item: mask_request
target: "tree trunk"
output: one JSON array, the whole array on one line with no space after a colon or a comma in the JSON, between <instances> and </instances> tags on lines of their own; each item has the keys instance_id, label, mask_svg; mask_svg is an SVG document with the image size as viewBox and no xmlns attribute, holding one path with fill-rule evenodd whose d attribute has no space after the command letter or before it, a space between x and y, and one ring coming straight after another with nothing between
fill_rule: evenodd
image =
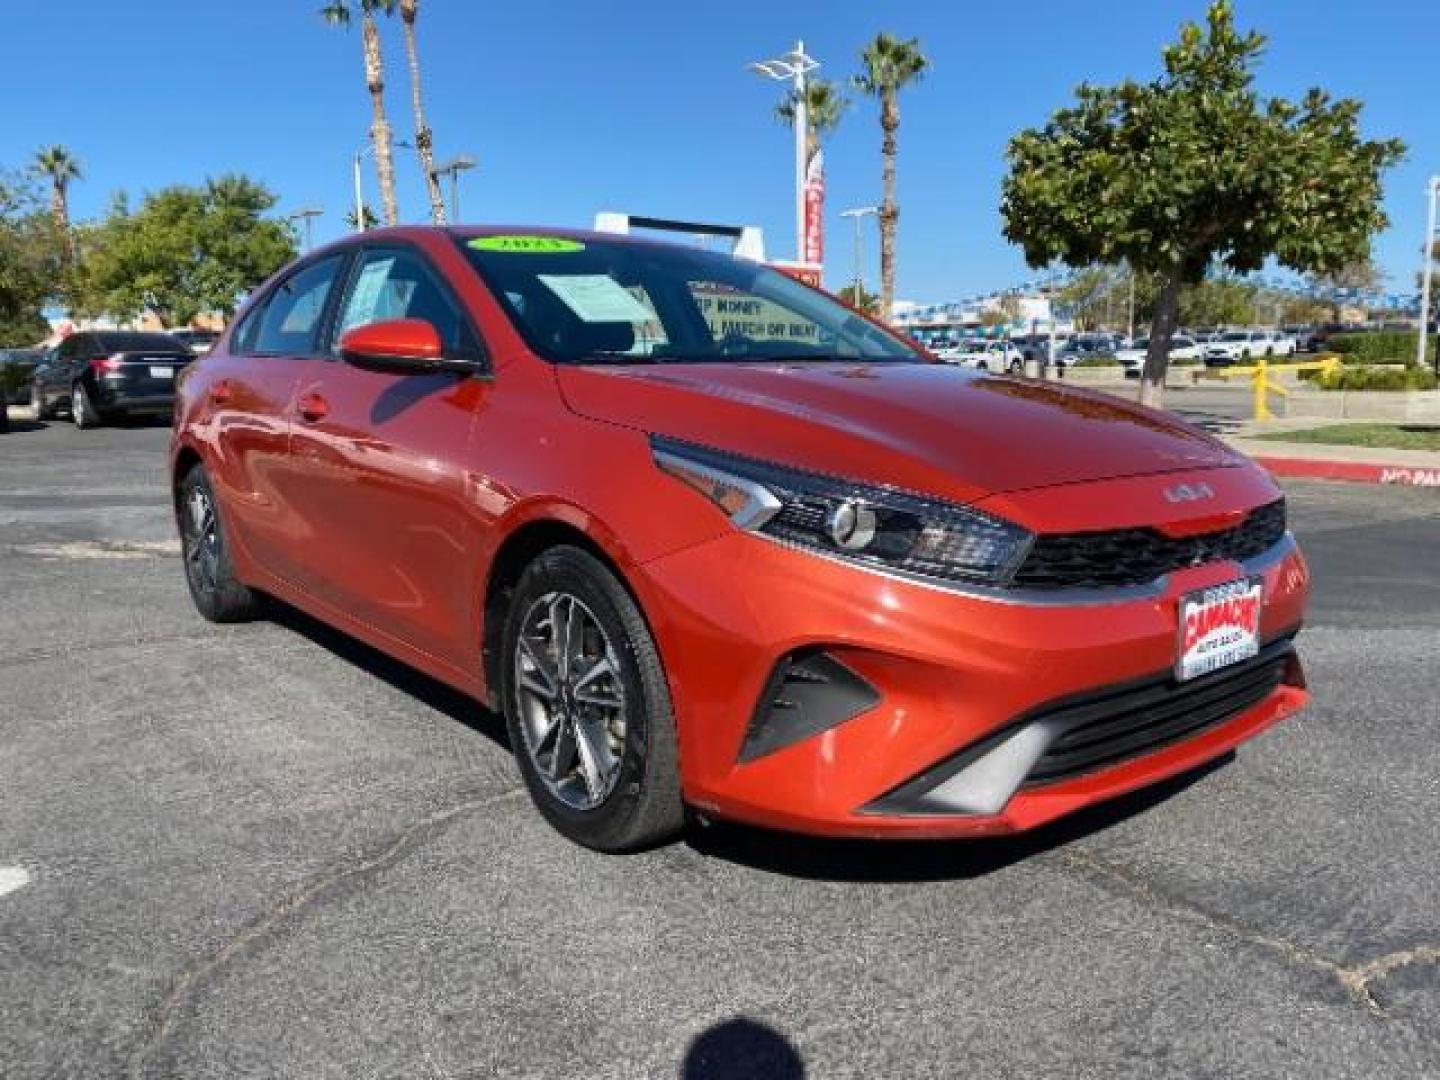
<instances>
[{"instance_id":1,"label":"tree trunk","mask_svg":"<svg viewBox=\"0 0 1440 1080\"><path fill-rule=\"evenodd\" d=\"M55 180L52 184L51 201L51 215L55 226L62 236L68 235L68 207L65 189L62 183Z\"/></svg>"},{"instance_id":2,"label":"tree trunk","mask_svg":"<svg viewBox=\"0 0 1440 1080\"><path fill-rule=\"evenodd\" d=\"M65 181L52 181L51 206L50 210L54 226L59 236L63 258L72 263L77 255L75 240L69 224L68 199Z\"/></svg>"},{"instance_id":3,"label":"tree trunk","mask_svg":"<svg viewBox=\"0 0 1440 1080\"><path fill-rule=\"evenodd\" d=\"M423 105L421 79L415 23L418 13L418 0L401 0L400 10L404 26L414 119L416 148L429 199L432 223L440 226L446 223L445 206L434 164L432 133L428 125Z\"/></svg>"},{"instance_id":4,"label":"tree trunk","mask_svg":"<svg viewBox=\"0 0 1440 1080\"><path fill-rule=\"evenodd\" d=\"M372 117L371 134L386 225L395 226L398 222L398 206L396 198L390 129L385 111L383 70L380 39L374 16L367 12L362 21L366 80L372 103Z\"/></svg>"},{"instance_id":5,"label":"tree trunk","mask_svg":"<svg viewBox=\"0 0 1440 1080\"><path fill-rule=\"evenodd\" d=\"M899 124L898 105L894 91L889 91L882 100L881 115L882 136L883 192L882 206L879 216L881 279L881 318L887 323L892 319L895 296L895 248L899 211L896 196L896 180L897 132Z\"/></svg>"},{"instance_id":6,"label":"tree trunk","mask_svg":"<svg viewBox=\"0 0 1440 1080\"><path fill-rule=\"evenodd\" d=\"M1179 269L1169 269L1162 277L1151 327L1148 349L1142 372L1139 399L1142 405L1158 409L1163 407L1163 394L1171 342L1177 329L1181 283Z\"/></svg>"}]
</instances>

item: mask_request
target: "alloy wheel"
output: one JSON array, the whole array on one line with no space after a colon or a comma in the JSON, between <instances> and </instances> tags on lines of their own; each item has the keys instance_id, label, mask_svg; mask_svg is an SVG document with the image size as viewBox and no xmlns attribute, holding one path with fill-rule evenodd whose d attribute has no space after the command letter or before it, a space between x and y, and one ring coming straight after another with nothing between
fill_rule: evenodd
<instances>
[{"instance_id":1,"label":"alloy wheel","mask_svg":"<svg viewBox=\"0 0 1440 1080\"><path fill-rule=\"evenodd\" d=\"M574 595L559 591L545 594L533 602L522 620L514 658L514 683L524 748L537 774L555 796L575 811L593 810L606 801L618 783L626 736L625 697L618 658L612 643L593 612Z\"/></svg>"},{"instance_id":2,"label":"alloy wheel","mask_svg":"<svg viewBox=\"0 0 1440 1080\"><path fill-rule=\"evenodd\" d=\"M210 593L217 589L220 548L218 525L213 505L206 490L198 485L191 488L186 500L185 531L185 555L187 572L198 591Z\"/></svg>"}]
</instances>

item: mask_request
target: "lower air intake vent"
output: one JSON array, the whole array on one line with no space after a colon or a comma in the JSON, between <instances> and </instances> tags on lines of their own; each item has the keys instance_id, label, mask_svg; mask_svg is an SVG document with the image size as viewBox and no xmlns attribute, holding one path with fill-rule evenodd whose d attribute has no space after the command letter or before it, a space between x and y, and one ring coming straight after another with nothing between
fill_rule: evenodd
<instances>
[{"instance_id":1,"label":"lower air intake vent","mask_svg":"<svg viewBox=\"0 0 1440 1080\"><path fill-rule=\"evenodd\" d=\"M742 763L764 756L843 723L873 707L881 699L876 689L841 662L824 651L807 651L789 655L776 666L762 694L739 756Z\"/></svg>"}]
</instances>

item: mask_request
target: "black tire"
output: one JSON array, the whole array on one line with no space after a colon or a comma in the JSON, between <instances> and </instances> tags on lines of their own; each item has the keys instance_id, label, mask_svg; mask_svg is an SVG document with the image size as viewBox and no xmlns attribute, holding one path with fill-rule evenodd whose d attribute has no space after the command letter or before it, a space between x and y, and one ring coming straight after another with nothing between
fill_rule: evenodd
<instances>
[{"instance_id":1,"label":"black tire","mask_svg":"<svg viewBox=\"0 0 1440 1080\"><path fill-rule=\"evenodd\" d=\"M603 852L635 851L666 842L681 833L685 818L680 786L677 739L667 680L654 641L638 606L615 575L598 558L575 546L557 546L542 553L524 570L511 599L505 623L500 664L501 690L511 745L524 780L538 809L556 830L576 843ZM566 802L541 774L522 722L523 703L516 671L527 615L557 595L577 599L604 635L616 658L624 724L612 786L596 805L580 809Z\"/></svg>"},{"instance_id":2,"label":"black tire","mask_svg":"<svg viewBox=\"0 0 1440 1080\"><path fill-rule=\"evenodd\" d=\"M76 427L83 430L92 429L101 425L101 417L93 402L88 390L82 382L76 382L72 388L71 401L71 418Z\"/></svg>"},{"instance_id":3,"label":"black tire","mask_svg":"<svg viewBox=\"0 0 1440 1080\"><path fill-rule=\"evenodd\" d=\"M1019 376L1024 375L1025 365L1023 360L1013 360L1009 366L1009 372L1013 375Z\"/></svg>"},{"instance_id":4,"label":"black tire","mask_svg":"<svg viewBox=\"0 0 1440 1080\"><path fill-rule=\"evenodd\" d=\"M177 489L177 516L182 545L182 558L186 579L195 607L204 618L214 623L230 623L247 621L260 617L264 611L264 598L243 584L235 577L214 492L203 467L197 464L182 479ZM196 504L202 498L210 513L208 528Z\"/></svg>"}]
</instances>

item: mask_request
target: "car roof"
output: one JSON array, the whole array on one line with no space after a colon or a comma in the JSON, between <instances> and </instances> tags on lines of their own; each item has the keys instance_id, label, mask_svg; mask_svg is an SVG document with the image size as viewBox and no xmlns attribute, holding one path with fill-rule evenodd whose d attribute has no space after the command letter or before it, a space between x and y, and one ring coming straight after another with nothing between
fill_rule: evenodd
<instances>
[{"instance_id":1,"label":"car roof","mask_svg":"<svg viewBox=\"0 0 1440 1080\"><path fill-rule=\"evenodd\" d=\"M455 226L408 225L376 228L349 234L315 250L311 257L334 251L344 250L362 243L375 243L390 240L415 242L438 236L461 242L489 236L515 235L534 236L590 242L620 243L641 246L684 246L678 240L565 227L524 225L479 224Z\"/></svg>"}]
</instances>

